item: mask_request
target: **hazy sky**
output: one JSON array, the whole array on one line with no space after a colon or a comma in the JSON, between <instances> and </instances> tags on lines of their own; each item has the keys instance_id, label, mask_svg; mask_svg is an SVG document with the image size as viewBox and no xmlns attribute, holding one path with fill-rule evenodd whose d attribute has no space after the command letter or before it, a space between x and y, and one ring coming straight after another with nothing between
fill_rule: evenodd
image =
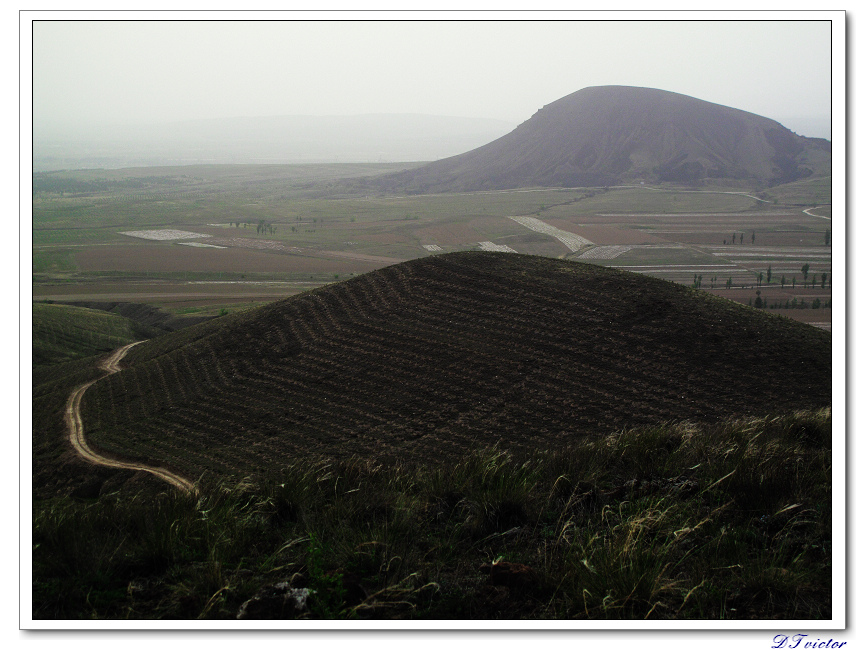
<instances>
[{"instance_id":1,"label":"hazy sky","mask_svg":"<svg viewBox=\"0 0 865 650\"><path fill-rule=\"evenodd\" d=\"M47 123L168 121L212 117L291 115L346 115L370 113L415 113L503 119L517 124L530 118L539 108L584 87L598 85L646 86L677 92L771 117L803 135L827 137L831 102L830 21L523 21L228 21L43 21L33 23L33 113L36 126Z\"/></svg>"}]
</instances>

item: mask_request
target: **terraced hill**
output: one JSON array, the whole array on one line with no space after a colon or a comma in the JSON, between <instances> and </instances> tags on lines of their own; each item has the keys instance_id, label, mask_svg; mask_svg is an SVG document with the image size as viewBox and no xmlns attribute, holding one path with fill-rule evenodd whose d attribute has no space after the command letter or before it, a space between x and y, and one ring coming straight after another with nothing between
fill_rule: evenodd
<instances>
[{"instance_id":1,"label":"terraced hill","mask_svg":"<svg viewBox=\"0 0 865 650\"><path fill-rule=\"evenodd\" d=\"M84 396L83 415L89 441L103 451L167 465L195 478L208 470L218 475L264 472L302 457L362 455L384 461L441 461L459 457L476 446L496 443L516 451L563 446L584 436L608 433L626 426L673 420L711 420L829 405L831 393L829 333L664 281L596 266L517 254L470 252L427 257L396 265L247 312L227 316L146 342L129 351L126 369L93 385Z\"/></svg>"}]
</instances>

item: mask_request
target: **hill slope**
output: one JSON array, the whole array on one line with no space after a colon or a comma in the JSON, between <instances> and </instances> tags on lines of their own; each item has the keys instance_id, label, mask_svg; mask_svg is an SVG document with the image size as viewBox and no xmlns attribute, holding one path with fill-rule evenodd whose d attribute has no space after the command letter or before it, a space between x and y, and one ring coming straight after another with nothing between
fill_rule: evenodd
<instances>
[{"instance_id":1,"label":"hill slope","mask_svg":"<svg viewBox=\"0 0 865 650\"><path fill-rule=\"evenodd\" d=\"M664 281L595 266L513 254L471 252L428 257L393 266L254 310L218 319L141 344L128 353L128 369L98 382L84 396L83 416L89 440L106 452L166 464L195 477L207 469L219 475L256 473L283 466L297 457L359 455L381 460L439 460L458 457L478 445L496 443L517 450L563 447L587 434L609 433L625 426L683 419L707 420L829 405L831 393L829 333Z\"/></svg>"},{"instance_id":2,"label":"hill slope","mask_svg":"<svg viewBox=\"0 0 865 650\"><path fill-rule=\"evenodd\" d=\"M33 303L33 366L45 366L83 358L104 352L108 352L124 344L158 335L160 331L148 324L135 321L118 314L113 314L77 306L59 304ZM53 371L47 370L48 375Z\"/></svg>"},{"instance_id":3,"label":"hill slope","mask_svg":"<svg viewBox=\"0 0 865 650\"><path fill-rule=\"evenodd\" d=\"M705 178L721 178L773 184L788 182L815 174L829 174L830 143L826 140L801 137L769 118L671 92L647 88L616 86L597 86L583 89L547 105L510 133L480 148L408 171L377 179L374 184L388 191L431 192L470 191L524 187L597 186L632 180L693 182Z\"/></svg>"}]
</instances>

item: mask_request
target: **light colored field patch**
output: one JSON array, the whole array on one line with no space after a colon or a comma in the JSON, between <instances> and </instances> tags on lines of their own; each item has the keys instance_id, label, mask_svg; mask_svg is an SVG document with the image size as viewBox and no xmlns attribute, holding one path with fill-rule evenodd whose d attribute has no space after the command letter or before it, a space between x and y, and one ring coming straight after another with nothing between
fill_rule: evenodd
<instances>
[{"instance_id":1,"label":"light colored field patch","mask_svg":"<svg viewBox=\"0 0 865 650\"><path fill-rule=\"evenodd\" d=\"M430 252L438 252L443 250L440 246L433 244L429 244L427 245L422 245L424 249L425 249Z\"/></svg>"},{"instance_id":2,"label":"light colored field patch","mask_svg":"<svg viewBox=\"0 0 865 650\"><path fill-rule=\"evenodd\" d=\"M479 242L479 245L482 251L493 252L500 252L517 253L517 251L506 245L499 245L489 241L485 241L483 242Z\"/></svg>"},{"instance_id":3,"label":"light colored field patch","mask_svg":"<svg viewBox=\"0 0 865 650\"><path fill-rule=\"evenodd\" d=\"M508 218L531 230L554 237L558 240L573 252L593 243L590 241L573 233L559 229L534 217L529 217L522 216Z\"/></svg>"},{"instance_id":4,"label":"light colored field patch","mask_svg":"<svg viewBox=\"0 0 865 650\"><path fill-rule=\"evenodd\" d=\"M180 245L195 247L202 248L206 248L223 249L227 247L221 246L211 244L207 244L198 242L176 242Z\"/></svg>"},{"instance_id":5,"label":"light colored field patch","mask_svg":"<svg viewBox=\"0 0 865 650\"><path fill-rule=\"evenodd\" d=\"M598 246L587 251L579 256L578 259L614 259L620 255L632 249L634 246Z\"/></svg>"},{"instance_id":6,"label":"light colored field patch","mask_svg":"<svg viewBox=\"0 0 865 650\"><path fill-rule=\"evenodd\" d=\"M118 233L137 238L159 241L166 241L180 239L204 238L211 237L211 235L171 229L161 229L157 230L129 231Z\"/></svg>"},{"instance_id":7,"label":"light colored field patch","mask_svg":"<svg viewBox=\"0 0 865 650\"><path fill-rule=\"evenodd\" d=\"M668 245L664 246L652 245L617 245L615 246L598 246L587 251L578 257L578 259L614 259L623 254L632 250L639 249L655 251L670 250L681 250L686 247L679 245Z\"/></svg>"}]
</instances>

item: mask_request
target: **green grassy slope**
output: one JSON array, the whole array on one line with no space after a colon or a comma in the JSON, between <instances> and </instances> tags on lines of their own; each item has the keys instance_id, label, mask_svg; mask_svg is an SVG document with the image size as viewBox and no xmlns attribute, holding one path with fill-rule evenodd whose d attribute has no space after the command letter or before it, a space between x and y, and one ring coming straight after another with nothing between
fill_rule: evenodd
<instances>
[{"instance_id":1,"label":"green grassy slope","mask_svg":"<svg viewBox=\"0 0 865 650\"><path fill-rule=\"evenodd\" d=\"M159 330L111 313L69 305L33 303L33 366L45 366L82 358L109 351L133 341L150 338L159 334Z\"/></svg>"},{"instance_id":2,"label":"green grassy slope","mask_svg":"<svg viewBox=\"0 0 865 650\"><path fill-rule=\"evenodd\" d=\"M262 473L311 454L420 462L456 458L479 445L499 444L518 453L566 447L585 436L664 421L715 421L732 416L758 415L829 405L831 397L831 338L828 333L664 281L584 264L511 254L457 253L410 261L244 313L229 316L162 337L131 350L125 371L97 383L84 397L84 418L91 440L105 451L169 465L195 478L205 472L220 476Z\"/></svg>"}]
</instances>

